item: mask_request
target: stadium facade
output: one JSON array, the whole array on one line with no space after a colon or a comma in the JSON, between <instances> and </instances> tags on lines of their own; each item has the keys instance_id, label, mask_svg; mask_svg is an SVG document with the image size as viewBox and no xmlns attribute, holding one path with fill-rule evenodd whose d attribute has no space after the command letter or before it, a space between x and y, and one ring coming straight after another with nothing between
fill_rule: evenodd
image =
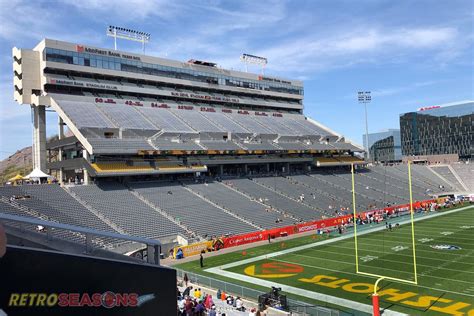
<instances>
[{"instance_id":1,"label":"stadium facade","mask_svg":"<svg viewBox=\"0 0 474 316\"><path fill-rule=\"evenodd\" d=\"M374 133L369 133L368 136L370 156L373 161L382 162L393 162L402 160L401 143L400 134L400 130L396 129L389 129L386 131ZM364 148L367 148L365 134L363 135L364 143Z\"/></svg>"},{"instance_id":2,"label":"stadium facade","mask_svg":"<svg viewBox=\"0 0 474 316\"><path fill-rule=\"evenodd\" d=\"M456 154L462 159L472 159L474 148L474 101L462 101L443 105L426 107L418 109L418 111L406 113L400 115L400 130L402 146L402 152L404 156L437 155Z\"/></svg>"},{"instance_id":3,"label":"stadium facade","mask_svg":"<svg viewBox=\"0 0 474 316\"><path fill-rule=\"evenodd\" d=\"M353 153L364 149L345 140L343 136L303 115L303 83L299 81L222 69L213 63L194 60L184 62L47 39L43 39L33 50L13 48L14 98L19 104L30 104L34 120L33 161L35 168L56 173L59 180L79 178L88 184L91 177L134 176L207 172L211 174L246 173L262 169L289 172L291 168L309 168L327 163L336 165L354 163ZM45 112L47 108L56 112L59 118L58 127L59 140L46 144L46 123ZM55 161L47 161L47 150L56 157ZM65 137L65 126L73 135Z\"/></svg>"}]
</instances>

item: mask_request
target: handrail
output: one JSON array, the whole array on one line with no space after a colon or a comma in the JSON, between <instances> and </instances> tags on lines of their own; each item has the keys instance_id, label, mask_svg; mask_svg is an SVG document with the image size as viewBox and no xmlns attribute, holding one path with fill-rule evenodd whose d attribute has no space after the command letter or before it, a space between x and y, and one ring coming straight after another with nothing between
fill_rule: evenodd
<instances>
[{"instance_id":1,"label":"handrail","mask_svg":"<svg viewBox=\"0 0 474 316\"><path fill-rule=\"evenodd\" d=\"M88 228L42 220L38 219L2 213L0 213L0 220L17 222L58 229L67 230L84 234L86 237L87 248L90 244L91 236L101 237L105 237L129 241L144 244L146 245L149 253L153 252L153 256L148 256L147 262L159 265L161 248L162 243L158 240L150 239L127 235L109 232L100 231Z\"/></svg>"}]
</instances>

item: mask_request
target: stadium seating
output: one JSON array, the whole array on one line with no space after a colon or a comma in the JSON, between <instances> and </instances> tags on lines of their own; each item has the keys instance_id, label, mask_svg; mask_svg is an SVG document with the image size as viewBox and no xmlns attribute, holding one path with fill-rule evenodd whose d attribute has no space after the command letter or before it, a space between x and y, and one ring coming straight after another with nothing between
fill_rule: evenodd
<instances>
[{"instance_id":1,"label":"stadium seating","mask_svg":"<svg viewBox=\"0 0 474 316\"><path fill-rule=\"evenodd\" d=\"M25 216L32 216L47 220L113 232L118 230L132 235L153 238L159 238L178 234L204 236L247 233L261 229L291 225L295 222L331 217L352 210L351 175L347 168L321 168L309 174L293 174L289 176L262 176L251 178L227 178L221 182L210 180L206 184L189 180L182 183L175 181L132 182L125 185L110 181L100 180L98 185L74 186L66 190L56 185L35 185L0 188L0 205L2 212ZM359 211L391 205L408 203L408 183L406 165L394 166L375 166L357 169L355 176L356 202ZM425 166L413 166L412 190L414 200L430 199L430 193L443 191L439 186L445 182ZM103 172L132 168L162 170L193 167L179 166L168 160L152 162L139 161L121 162L98 162L93 166ZM58 237L83 243L82 236L59 233ZM111 241L105 239L94 241L108 247L114 246ZM8 200L13 196L25 196L12 203ZM455 169L468 171L469 164Z\"/></svg>"},{"instance_id":2,"label":"stadium seating","mask_svg":"<svg viewBox=\"0 0 474 316\"><path fill-rule=\"evenodd\" d=\"M201 132L224 132L224 130L202 115L200 112L192 110L183 110L173 109L171 111L188 125L195 130Z\"/></svg>"},{"instance_id":3,"label":"stadium seating","mask_svg":"<svg viewBox=\"0 0 474 316\"><path fill-rule=\"evenodd\" d=\"M118 105L114 104L101 104L97 107L112 121L118 126L123 129L136 129L155 130L156 132L160 129L155 126L138 112L135 107L131 106Z\"/></svg>"},{"instance_id":4,"label":"stadium seating","mask_svg":"<svg viewBox=\"0 0 474 316\"><path fill-rule=\"evenodd\" d=\"M217 125L221 126L224 130L229 131L233 133L241 133L246 134L251 133L241 125L240 125L230 118L223 113L217 112L201 112L201 114L210 120L216 125Z\"/></svg>"},{"instance_id":5,"label":"stadium seating","mask_svg":"<svg viewBox=\"0 0 474 316\"><path fill-rule=\"evenodd\" d=\"M204 183L186 182L185 185L195 192L218 205L249 221L263 229L282 226L286 226L292 223L292 221L284 220L283 216L276 212L268 212L266 207L256 202L251 200L220 183L210 181L212 182ZM283 221L279 223L275 223L277 217Z\"/></svg>"},{"instance_id":6,"label":"stadium seating","mask_svg":"<svg viewBox=\"0 0 474 316\"><path fill-rule=\"evenodd\" d=\"M172 132L184 132L182 133L191 132L191 133L195 132L194 130L170 111L166 109L145 107L141 107L137 109L140 112L152 122L156 126L161 130Z\"/></svg>"},{"instance_id":7,"label":"stadium seating","mask_svg":"<svg viewBox=\"0 0 474 316\"><path fill-rule=\"evenodd\" d=\"M299 202L310 207L318 211L319 213L317 217L320 218L324 215L331 216L329 212L330 209L338 207L336 200L323 194L315 187L311 189L301 185L294 181L291 181L290 178L282 177L263 177L259 178L254 178L254 181L278 192L290 198L298 201L301 196L304 195L304 200ZM305 220L309 220L308 215L314 218L314 214L301 214L301 218Z\"/></svg>"},{"instance_id":8,"label":"stadium seating","mask_svg":"<svg viewBox=\"0 0 474 316\"><path fill-rule=\"evenodd\" d=\"M238 179L226 179L224 183L241 192L257 200L261 199L263 203L277 209L282 212L289 214L298 219L302 220L306 218L310 218L315 219L320 217L320 213L311 207L300 203L267 187L258 184L250 179L244 178Z\"/></svg>"},{"instance_id":9,"label":"stadium seating","mask_svg":"<svg viewBox=\"0 0 474 316\"><path fill-rule=\"evenodd\" d=\"M430 168L443 178L449 182L457 191L464 191L463 187L459 182L454 174L452 173L450 168L446 165L441 165L443 166L431 166Z\"/></svg>"},{"instance_id":10,"label":"stadium seating","mask_svg":"<svg viewBox=\"0 0 474 316\"><path fill-rule=\"evenodd\" d=\"M474 167L472 163L468 164L464 163L456 163L458 164L453 164L451 165L463 182L471 192L474 192Z\"/></svg>"},{"instance_id":11,"label":"stadium seating","mask_svg":"<svg viewBox=\"0 0 474 316\"><path fill-rule=\"evenodd\" d=\"M136 197L124 186L116 182L108 182L104 181L99 185L92 185L71 187L70 190L77 195L84 201L124 230L135 236L154 238L175 235L178 233L186 234L186 232L180 227Z\"/></svg>"},{"instance_id":12,"label":"stadium seating","mask_svg":"<svg viewBox=\"0 0 474 316\"><path fill-rule=\"evenodd\" d=\"M450 184L444 181L434 173L430 170L428 166L423 165L411 164L412 178L412 186L419 186L421 189L426 187L435 193L444 191L455 190ZM391 174L402 179L403 180L408 181L408 168L406 164L401 164L393 166L395 168L387 168L386 171ZM445 189L440 189L440 185L445 187Z\"/></svg>"},{"instance_id":13,"label":"stadium seating","mask_svg":"<svg viewBox=\"0 0 474 316\"><path fill-rule=\"evenodd\" d=\"M13 202L28 211L18 212L14 215L21 215L34 216L41 219L60 223L93 228L102 231L116 232L112 228L78 202L63 189L57 185L24 185L26 186L8 187L0 187L0 195L8 199L14 196L21 198L14 199ZM58 232L60 238L65 238L74 241L80 241L83 239L66 232ZM108 243L112 241L101 238L101 243Z\"/></svg>"},{"instance_id":14,"label":"stadium seating","mask_svg":"<svg viewBox=\"0 0 474 316\"><path fill-rule=\"evenodd\" d=\"M343 141L335 142L339 137L320 126L310 122L301 114L243 111L214 107L212 111L200 110L197 104L188 101L160 103L156 100L147 100L150 102L157 101L153 107L143 105L143 97L138 101L120 101L118 97L111 95L102 95L110 100L96 102L80 99L73 101L60 96L56 101L60 108L84 135L93 142L93 151L99 154L110 154L117 153L130 154L139 150L237 150L241 149L252 150L328 150L361 150L351 144ZM214 143L229 133L233 133L232 138L238 145L226 142ZM200 140L204 142L209 140L209 147L192 144L184 139ZM318 141L323 136L329 143L322 144ZM109 141L110 137L121 141ZM212 108L208 103L205 109ZM251 137L250 143L244 140Z\"/></svg>"},{"instance_id":15,"label":"stadium seating","mask_svg":"<svg viewBox=\"0 0 474 316\"><path fill-rule=\"evenodd\" d=\"M88 127L93 128L114 128L118 127L108 118L103 114L96 105L90 102L68 101L62 100L60 103L61 108L76 126L76 127L80 129Z\"/></svg>"},{"instance_id":16,"label":"stadium seating","mask_svg":"<svg viewBox=\"0 0 474 316\"><path fill-rule=\"evenodd\" d=\"M183 224L198 235L205 236L246 233L257 230L256 227L250 225L242 221L219 208L198 197L184 188L183 186L175 182L138 182L136 183L130 183L130 187L146 199Z\"/></svg>"}]
</instances>

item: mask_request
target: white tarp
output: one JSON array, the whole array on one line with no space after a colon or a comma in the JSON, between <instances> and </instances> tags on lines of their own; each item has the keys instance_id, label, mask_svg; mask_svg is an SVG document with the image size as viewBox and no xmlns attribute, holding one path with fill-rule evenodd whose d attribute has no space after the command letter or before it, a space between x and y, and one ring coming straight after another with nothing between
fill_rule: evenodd
<instances>
[{"instance_id":1,"label":"white tarp","mask_svg":"<svg viewBox=\"0 0 474 316\"><path fill-rule=\"evenodd\" d=\"M38 168L36 168L29 174L25 177L27 179L38 180L42 178L49 178L47 179L53 178L53 177L45 173Z\"/></svg>"}]
</instances>

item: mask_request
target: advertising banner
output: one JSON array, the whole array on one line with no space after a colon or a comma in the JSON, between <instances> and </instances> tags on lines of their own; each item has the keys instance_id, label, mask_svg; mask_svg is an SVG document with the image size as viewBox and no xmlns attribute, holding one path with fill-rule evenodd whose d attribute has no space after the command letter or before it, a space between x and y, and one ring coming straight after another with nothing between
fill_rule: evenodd
<instances>
[{"instance_id":1,"label":"advertising banner","mask_svg":"<svg viewBox=\"0 0 474 316\"><path fill-rule=\"evenodd\" d=\"M182 257L186 257L199 254L202 250L207 251L207 249L209 249L213 247L213 242L211 241L206 241L202 242L196 243L190 245L184 246L179 246L174 248L173 254L174 258L177 258L177 254L180 252L182 253Z\"/></svg>"},{"instance_id":2,"label":"advertising banner","mask_svg":"<svg viewBox=\"0 0 474 316\"><path fill-rule=\"evenodd\" d=\"M341 224L351 218L351 215L346 215L346 216L309 222L300 224L294 225L257 232L240 235L224 238L224 248L232 247L255 242L259 241L268 240L269 235L273 238L275 238L295 234L313 230L322 229L328 227L336 226Z\"/></svg>"}]
</instances>

